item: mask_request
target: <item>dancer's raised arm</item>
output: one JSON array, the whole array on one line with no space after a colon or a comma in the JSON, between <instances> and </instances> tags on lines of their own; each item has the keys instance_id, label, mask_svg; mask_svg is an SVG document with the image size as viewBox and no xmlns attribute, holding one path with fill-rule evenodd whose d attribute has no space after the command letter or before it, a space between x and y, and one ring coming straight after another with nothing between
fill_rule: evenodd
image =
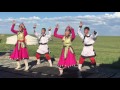
<instances>
[{"instance_id":1,"label":"dancer's raised arm","mask_svg":"<svg viewBox=\"0 0 120 90\"><path fill-rule=\"evenodd\" d=\"M80 25L78 29L78 34L82 40L83 38L84 40L84 36L81 31L83 23L81 22L80 21Z\"/></svg>"},{"instance_id":2,"label":"dancer's raised arm","mask_svg":"<svg viewBox=\"0 0 120 90\"><path fill-rule=\"evenodd\" d=\"M23 27L24 36L27 36L28 35L27 30L25 27L25 26L22 22L21 24L22 29Z\"/></svg>"},{"instance_id":3,"label":"dancer's raised arm","mask_svg":"<svg viewBox=\"0 0 120 90\"><path fill-rule=\"evenodd\" d=\"M98 35L98 34L95 30L91 36L92 39L96 40L96 39Z\"/></svg>"},{"instance_id":4,"label":"dancer's raised arm","mask_svg":"<svg viewBox=\"0 0 120 90\"><path fill-rule=\"evenodd\" d=\"M51 38L52 35L51 30L51 26L48 30L48 34L47 37L50 38Z\"/></svg>"},{"instance_id":5,"label":"dancer's raised arm","mask_svg":"<svg viewBox=\"0 0 120 90\"><path fill-rule=\"evenodd\" d=\"M19 31L15 30L14 29L16 23L14 19L13 21L13 25L12 23L11 31L16 34L18 34L16 33Z\"/></svg>"},{"instance_id":6,"label":"dancer's raised arm","mask_svg":"<svg viewBox=\"0 0 120 90\"><path fill-rule=\"evenodd\" d=\"M38 38L41 36L36 32L35 28L36 30L36 23L33 28L34 30L34 35Z\"/></svg>"},{"instance_id":7,"label":"dancer's raised arm","mask_svg":"<svg viewBox=\"0 0 120 90\"><path fill-rule=\"evenodd\" d=\"M72 38L72 42L75 38L75 33L73 28L71 27Z\"/></svg>"},{"instance_id":8,"label":"dancer's raised arm","mask_svg":"<svg viewBox=\"0 0 120 90\"><path fill-rule=\"evenodd\" d=\"M54 35L57 39L58 38L62 39L64 35L61 35L57 34L59 26L57 23L55 30L54 31Z\"/></svg>"}]
</instances>

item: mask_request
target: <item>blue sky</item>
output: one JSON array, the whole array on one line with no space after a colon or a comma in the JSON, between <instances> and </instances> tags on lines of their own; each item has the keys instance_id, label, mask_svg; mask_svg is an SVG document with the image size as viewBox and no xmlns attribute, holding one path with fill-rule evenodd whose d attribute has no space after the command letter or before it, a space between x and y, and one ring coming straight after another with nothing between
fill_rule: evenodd
<instances>
[{"instance_id":1,"label":"blue sky","mask_svg":"<svg viewBox=\"0 0 120 90\"><path fill-rule=\"evenodd\" d=\"M37 24L37 30L39 33L42 27L43 27L47 28L51 26L54 32L55 25L58 24L56 23L60 24L60 28L59 33L63 34L66 26L69 25L71 25L75 30L77 34L77 30L80 21L83 21L84 25L85 26L89 26L91 29L91 33L94 30L98 31L99 35L110 36L120 36L120 29L119 31L120 25L120 13L118 12L0 12L0 33L4 34L5 33L11 34L10 28L12 23L11 24L12 20L16 20L17 24L15 28L16 30L18 27L19 23L24 22L27 28L28 32L28 33L32 34L33 32L32 28L35 23Z\"/></svg>"},{"instance_id":2,"label":"blue sky","mask_svg":"<svg viewBox=\"0 0 120 90\"><path fill-rule=\"evenodd\" d=\"M47 17L55 17L68 16L73 16L86 15L101 15L107 13L111 14L115 12L0 12L0 18L4 18L3 19L11 17L17 18L22 17L27 17L38 16L42 18Z\"/></svg>"}]
</instances>

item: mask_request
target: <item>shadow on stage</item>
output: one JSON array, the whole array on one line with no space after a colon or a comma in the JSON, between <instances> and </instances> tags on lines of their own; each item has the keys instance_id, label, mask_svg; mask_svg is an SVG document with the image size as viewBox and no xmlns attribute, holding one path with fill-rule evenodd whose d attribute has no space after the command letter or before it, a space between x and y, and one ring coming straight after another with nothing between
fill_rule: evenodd
<instances>
[{"instance_id":1,"label":"shadow on stage","mask_svg":"<svg viewBox=\"0 0 120 90\"><path fill-rule=\"evenodd\" d=\"M100 67L105 68L118 69L120 70L120 58L119 56L118 60L117 60L111 64L100 64L99 68Z\"/></svg>"},{"instance_id":2,"label":"shadow on stage","mask_svg":"<svg viewBox=\"0 0 120 90\"><path fill-rule=\"evenodd\" d=\"M5 67L4 65L0 65L0 73L3 73L1 74L0 74L0 78L81 78L82 75L82 78L87 78L93 75L94 74L96 73L92 72L92 74L90 71L91 69L84 71L80 73L79 72L77 66L69 68L70 69L65 69L64 71L64 75L60 77L58 76L59 74L58 68L56 67L49 67L48 65L44 66L46 65L42 66L36 66L36 61L31 61L33 62L29 62L30 67L29 71L24 71L24 64L22 65L22 69L18 70L13 69L15 68ZM97 67L98 68L103 68L103 69L107 67L117 66L120 65L120 58L118 58L118 61L111 64L102 64ZM90 64L90 62L85 62L84 65L86 66L90 66L88 67L92 66ZM43 61L40 62L43 63L47 62L47 60L43 60ZM52 57L53 65L55 60L54 58L53 58ZM99 71L98 75L100 73ZM33 68L34 67L36 68Z\"/></svg>"}]
</instances>

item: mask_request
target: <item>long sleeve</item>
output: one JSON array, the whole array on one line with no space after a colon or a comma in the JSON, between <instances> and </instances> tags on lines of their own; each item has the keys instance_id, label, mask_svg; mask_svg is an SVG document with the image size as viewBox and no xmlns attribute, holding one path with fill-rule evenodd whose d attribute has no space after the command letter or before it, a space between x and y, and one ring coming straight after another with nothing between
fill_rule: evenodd
<instances>
[{"instance_id":1,"label":"long sleeve","mask_svg":"<svg viewBox=\"0 0 120 90\"><path fill-rule=\"evenodd\" d=\"M34 32L34 34L38 39L40 35L36 32Z\"/></svg>"},{"instance_id":2,"label":"long sleeve","mask_svg":"<svg viewBox=\"0 0 120 90\"><path fill-rule=\"evenodd\" d=\"M91 36L92 39L95 40L96 40L96 39L98 35L98 32L95 36L94 32Z\"/></svg>"},{"instance_id":3,"label":"long sleeve","mask_svg":"<svg viewBox=\"0 0 120 90\"><path fill-rule=\"evenodd\" d=\"M72 35L72 42L75 38L75 33L73 27L71 31Z\"/></svg>"},{"instance_id":4,"label":"long sleeve","mask_svg":"<svg viewBox=\"0 0 120 90\"><path fill-rule=\"evenodd\" d=\"M16 34L17 34L18 31L16 30L14 30L15 24L13 24L11 28L11 31Z\"/></svg>"},{"instance_id":5,"label":"long sleeve","mask_svg":"<svg viewBox=\"0 0 120 90\"><path fill-rule=\"evenodd\" d=\"M62 39L63 37L63 35L61 35L57 34L58 28L55 28L54 32L54 36L57 38L58 38Z\"/></svg>"},{"instance_id":6,"label":"long sleeve","mask_svg":"<svg viewBox=\"0 0 120 90\"><path fill-rule=\"evenodd\" d=\"M52 35L51 31L48 31L48 33L47 37L50 38L51 38Z\"/></svg>"},{"instance_id":7,"label":"long sleeve","mask_svg":"<svg viewBox=\"0 0 120 90\"><path fill-rule=\"evenodd\" d=\"M27 32L26 27L24 30L24 36L27 36L28 33Z\"/></svg>"},{"instance_id":8,"label":"long sleeve","mask_svg":"<svg viewBox=\"0 0 120 90\"><path fill-rule=\"evenodd\" d=\"M84 36L81 31L81 28L78 28L78 34L82 40L83 38L84 40Z\"/></svg>"}]
</instances>

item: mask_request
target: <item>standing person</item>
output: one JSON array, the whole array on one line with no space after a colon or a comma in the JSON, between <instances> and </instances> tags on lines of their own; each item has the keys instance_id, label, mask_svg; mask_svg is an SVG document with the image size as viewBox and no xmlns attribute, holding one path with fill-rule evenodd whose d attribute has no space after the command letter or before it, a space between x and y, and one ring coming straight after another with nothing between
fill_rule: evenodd
<instances>
[{"instance_id":1,"label":"standing person","mask_svg":"<svg viewBox=\"0 0 120 90\"><path fill-rule=\"evenodd\" d=\"M81 71L82 71L82 66L86 58L89 58L91 61L92 66L96 67L96 63L95 58L96 54L93 48L93 44L94 44L98 34L97 33L96 31L92 32L94 33L90 35L89 33L90 29L89 27L85 27L84 30L84 36L81 31L83 24L81 21L80 24L78 31L78 34L82 40L82 41L84 45L81 55L79 61L78 69Z\"/></svg>"},{"instance_id":2,"label":"standing person","mask_svg":"<svg viewBox=\"0 0 120 90\"><path fill-rule=\"evenodd\" d=\"M57 38L62 39L63 45L63 47L60 58L59 59L58 65L60 74L60 76L63 75L63 70L66 68L70 68L68 67L75 66L77 64L74 51L72 47L72 42L75 38L75 36L74 29L72 27L68 26L65 30L65 35L61 35L57 34L59 27L59 25L57 24L54 32L54 36Z\"/></svg>"},{"instance_id":3,"label":"standing person","mask_svg":"<svg viewBox=\"0 0 120 90\"><path fill-rule=\"evenodd\" d=\"M13 33L17 35L17 44L16 42L15 47L11 55L10 54L10 59L18 61L17 62L17 67L15 69L17 70L21 68L20 61L23 60L24 60L25 65L25 69L23 70L27 71L29 68L27 59L29 59L29 56L28 51L26 45L25 38L27 35L27 31L23 23L22 22L19 26L19 30L14 30L14 28L16 23L17 22L13 21L13 26L12 24L11 30Z\"/></svg>"},{"instance_id":4,"label":"standing person","mask_svg":"<svg viewBox=\"0 0 120 90\"><path fill-rule=\"evenodd\" d=\"M51 28L48 29L49 33L50 34L46 35L46 30L47 29L43 28L42 27L41 34L39 34L35 31L36 27L36 25L32 28L34 28L34 33L36 37L37 37L39 42L39 46L36 53L37 63L38 64L40 64L40 57L41 55L45 55L45 56L48 61L50 65L50 67L52 67L52 63L51 58L49 54L49 49L48 44L49 40L51 37Z\"/></svg>"}]
</instances>

